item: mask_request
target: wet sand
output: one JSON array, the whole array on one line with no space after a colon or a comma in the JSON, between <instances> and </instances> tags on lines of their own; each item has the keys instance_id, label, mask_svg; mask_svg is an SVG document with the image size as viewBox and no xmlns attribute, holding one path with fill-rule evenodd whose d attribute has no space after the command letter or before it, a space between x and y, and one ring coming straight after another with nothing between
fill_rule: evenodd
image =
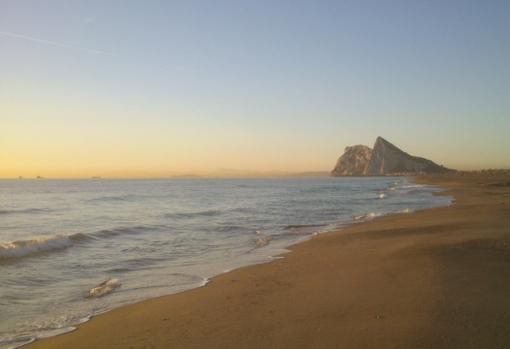
<instances>
[{"instance_id":1,"label":"wet sand","mask_svg":"<svg viewBox=\"0 0 510 349\"><path fill-rule=\"evenodd\" d=\"M349 348L484 348L510 348L510 176L506 175L447 175L416 178L418 182L438 185L448 190L442 195L454 195L455 203L448 207L430 209L414 213L391 215L320 236L294 246L284 258L271 263L246 267L215 277L207 286L177 294L153 299L120 308L94 318L73 332L35 342L26 348Z\"/></svg>"}]
</instances>

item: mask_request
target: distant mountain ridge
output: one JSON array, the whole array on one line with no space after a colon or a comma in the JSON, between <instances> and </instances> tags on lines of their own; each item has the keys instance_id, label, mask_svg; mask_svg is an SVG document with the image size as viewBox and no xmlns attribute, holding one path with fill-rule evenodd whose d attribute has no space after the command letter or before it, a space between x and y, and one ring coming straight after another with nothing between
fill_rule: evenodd
<instances>
[{"instance_id":1,"label":"distant mountain ridge","mask_svg":"<svg viewBox=\"0 0 510 349\"><path fill-rule=\"evenodd\" d=\"M374 145L373 149L363 145L358 145L345 148L345 152L338 160L335 167L331 172L331 176L372 176L395 175L401 175L456 172L455 170L449 169L430 160L420 157L413 156L405 152L382 137L378 137Z\"/></svg>"}]
</instances>

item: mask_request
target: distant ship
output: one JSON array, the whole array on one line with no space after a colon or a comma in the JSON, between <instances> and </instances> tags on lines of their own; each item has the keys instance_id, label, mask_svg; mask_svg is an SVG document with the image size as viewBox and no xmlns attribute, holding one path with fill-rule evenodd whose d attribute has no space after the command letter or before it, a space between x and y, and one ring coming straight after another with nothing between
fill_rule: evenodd
<instances>
[{"instance_id":1,"label":"distant ship","mask_svg":"<svg viewBox=\"0 0 510 349\"><path fill-rule=\"evenodd\" d=\"M101 179L101 176L92 176L91 179Z\"/></svg>"},{"instance_id":2,"label":"distant ship","mask_svg":"<svg viewBox=\"0 0 510 349\"><path fill-rule=\"evenodd\" d=\"M43 179L43 177L41 176L37 176L36 179Z\"/></svg>"}]
</instances>

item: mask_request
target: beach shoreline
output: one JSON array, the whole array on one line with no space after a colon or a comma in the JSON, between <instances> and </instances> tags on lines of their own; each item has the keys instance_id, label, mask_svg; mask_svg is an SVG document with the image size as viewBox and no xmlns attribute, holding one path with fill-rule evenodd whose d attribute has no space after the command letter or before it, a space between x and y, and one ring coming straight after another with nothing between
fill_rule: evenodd
<instances>
[{"instance_id":1,"label":"beach shoreline","mask_svg":"<svg viewBox=\"0 0 510 349\"><path fill-rule=\"evenodd\" d=\"M507 213L509 201L507 177L446 175L415 178L420 183L435 185L447 189L439 195L453 195L455 202L451 206L428 209L410 214L392 214L317 236L289 247L290 253L270 263L247 266L215 276L206 286L121 307L95 317L75 331L27 344L26 348L93 348L236 347L317 347L382 348L431 347L495 348L510 341L510 335L503 325L510 313L510 302L503 296L509 289L508 254L510 250ZM452 296L468 284L470 291L457 299ZM500 300L497 309L488 303L487 298ZM473 287L469 281L484 280ZM485 262L473 265L481 257ZM495 283L500 287L486 287Z\"/></svg>"}]
</instances>

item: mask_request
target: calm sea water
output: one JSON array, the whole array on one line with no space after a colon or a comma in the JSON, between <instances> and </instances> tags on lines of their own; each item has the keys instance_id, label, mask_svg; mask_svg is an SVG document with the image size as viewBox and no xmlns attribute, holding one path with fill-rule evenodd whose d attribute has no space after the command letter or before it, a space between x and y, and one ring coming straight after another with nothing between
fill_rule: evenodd
<instances>
[{"instance_id":1,"label":"calm sea water","mask_svg":"<svg viewBox=\"0 0 510 349\"><path fill-rule=\"evenodd\" d=\"M451 198L433 195L437 188L412 184L402 177L380 178L290 178L268 179L186 179L150 180L0 180L0 348L15 347L35 339L68 331L91 316L125 304L156 296L177 292L204 285L210 277L240 266L268 261L284 251L286 246L315 234L391 212L408 212L429 207L449 204Z\"/></svg>"}]
</instances>

